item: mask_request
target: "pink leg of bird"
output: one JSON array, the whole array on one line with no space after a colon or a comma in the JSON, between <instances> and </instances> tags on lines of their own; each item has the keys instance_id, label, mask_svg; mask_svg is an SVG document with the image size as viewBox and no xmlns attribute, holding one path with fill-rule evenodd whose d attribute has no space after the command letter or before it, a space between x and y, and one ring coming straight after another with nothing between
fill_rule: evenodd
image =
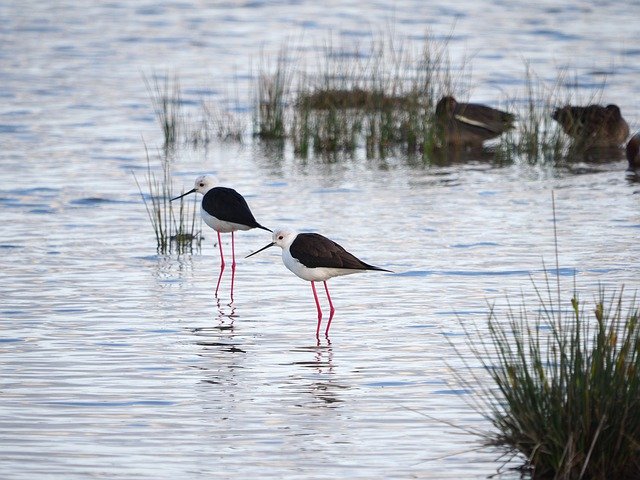
<instances>
[{"instance_id":1,"label":"pink leg of bird","mask_svg":"<svg viewBox=\"0 0 640 480\"><path fill-rule=\"evenodd\" d=\"M220 251L221 264L220 265L220 272L215 292L216 297L217 296L222 277L225 267L225 265L223 253L222 244L220 232L217 232L219 249Z\"/></svg>"},{"instance_id":2,"label":"pink leg of bird","mask_svg":"<svg viewBox=\"0 0 640 480\"><path fill-rule=\"evenodd\" d=\"M318 317L318 322L317 327L316 336L319 337L319 331L321 323L322 315L322 313L318 297L315 286L315 282L311 280L311 284L317 309Z\"/></svg>"},{"instance_id":3,"label":"pink leg of bird","mask_svg":"<svg viewBox=\"0 0 640 480\"><path fill-rule=\"evenodd\" d=\"M329 329L335 312L335 309L332 303L328 288L327 283L326 281L323 281L326 293L330 308L330 316L327 325L325 333L325 336L328 336Z\"/></svg>"},{"instance_id":4,"label":"pink leg of bird","mask_svg":"<svg viewBox=\"0 0 640 480\"><path fill-rule=\"evenodd\" d=\"M235 255L234 236L234 232L231 232L232 257L232 261L231 290L231 301L233 301L234 286L234 282L236 266Z\"/></svg>"}]
</instances>

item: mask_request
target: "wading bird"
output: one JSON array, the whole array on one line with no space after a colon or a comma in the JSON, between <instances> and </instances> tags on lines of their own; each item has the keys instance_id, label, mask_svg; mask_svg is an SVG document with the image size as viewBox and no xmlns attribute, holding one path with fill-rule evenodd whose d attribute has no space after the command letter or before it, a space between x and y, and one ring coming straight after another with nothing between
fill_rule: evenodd
<instances>
[{"instance_id":1,"label":"wading bird","mask_svg":"<svg viewBox=\"0 0 640 480\"><path fill-rule=\"evenodd\" d=\"M233 301L233 290L236 265L235 258L234 232L240 230L247 230L258 228L271 232L271 230L263 226L256 221L245 199L238 192L231 188L215 186L216 182L215 177L208 175L203 175L196 178L193 189L170 200L174 201L192 193L202 193L201 214L202 218L207 225L217 232L221 263L219 275L215 293L217 297L225 265L221 239L221 233L231 233L232 260L231 297Z\"/></svg>"},{"instance_id":2,"label":"wading bird","mask_svg":"<svg viewBox=\"0 0 640 480\"><path fill-rule=\"evenodd\" d=\"M319 336L322 317L322 312L315 285L315 281L323 281L330 309L330 313L325 332L327 337L335 311L329 292L326 281L331 278L370 270L391 272L388 270L368 264L357 258L335 242L319 234L313 233L296 233L282 228L273 233L273 241L259 250L247 256L247 258L275 245L282 247L282 259L284 264L289 270L302 279L310 282L314 296L318 317L316 336Z\"/></svg>"}]
</instances>

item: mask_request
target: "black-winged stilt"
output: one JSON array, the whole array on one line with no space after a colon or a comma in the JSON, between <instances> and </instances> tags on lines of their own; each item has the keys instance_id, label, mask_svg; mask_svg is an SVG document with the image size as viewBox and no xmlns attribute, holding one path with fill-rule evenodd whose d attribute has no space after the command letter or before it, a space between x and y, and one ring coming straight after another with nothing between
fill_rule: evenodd
<instances>
[{"instance_id":1,"label":"black-winged stilt","mask_svg":"<svg viewBox=\"0 0 640 480\"><path fill-rule=\"evenodd\" d=\"M203 194L201 206L201 215L205 223L217 232L221 263L220 272L215 293L217 297L221 279L225 268L221 237L220 233L231 233L232 261L231 296L233 300L233 289L236 264L235 259L234 232L240 230L247 230L258 228L271 232L271 230L263 226L256 221L245 199L234 189L216 186L215 176L203 175L196 178L193 189L171 200L176 200L192 193L199 193Z\"/></svg>"},{"instance_id":2,"label":"black-winged stilt","mask_svg":"<svg viewBox=\"0 0 640 480\"><path fill-rule=\"evenodd\" d=\"M314 282L323 281L330 308L330 314L325 333L327 337L335 311L329 292L326 281L333 277L371 270L391 272L388 270L367 264L354 256L337 243L319 234L313 233L296 233L282 228L273 233L273 241L264 247L246 257L247 258L275 245L282 247L282 259L285 266L297 276L311 283L318 314L318 320L316 334L318 338L322 317L322 312Z\"/></svg>"}]
</instances>

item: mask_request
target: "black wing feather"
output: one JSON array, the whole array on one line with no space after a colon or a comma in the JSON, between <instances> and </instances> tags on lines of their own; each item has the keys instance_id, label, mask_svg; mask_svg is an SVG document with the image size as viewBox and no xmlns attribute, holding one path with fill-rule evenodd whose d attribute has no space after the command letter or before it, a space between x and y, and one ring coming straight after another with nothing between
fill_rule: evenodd
<instances>
[{"instance_id":1,"label":"black wing feather","mask_svg":"<svg viewBox=\"0 0 640 480\"><path fill-rule=\"evenodd\" d=\"M388 271L381 268L370 265L360 260L335 242L319 234L313 233L302 233L297 235L296 239L292 242L290 249L291 255L308 268L324 267L360 270L375 270Z\"/></svg>"},{"instance_id":2,"label":"black wing feather","mask_svg":"<svg viewBox=\"0 0 640 480\"><path fill-rule=\"evenodd\" d=\"M215 187L207 192L203 198L202 205L203 209L220 220L246 225L252 228L260 228L269 231L271 231L258 223L254 217L244 197L232 188L222 187Z\"/></svg>"}]
</instances>

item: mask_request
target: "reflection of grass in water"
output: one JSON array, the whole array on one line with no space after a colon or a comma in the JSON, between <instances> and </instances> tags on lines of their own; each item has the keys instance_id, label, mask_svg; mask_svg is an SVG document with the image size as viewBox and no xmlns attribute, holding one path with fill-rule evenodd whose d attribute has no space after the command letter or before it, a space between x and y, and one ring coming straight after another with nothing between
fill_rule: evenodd
<instances>
[{"instance_id":1,"label":"reflection of grass in water","mask_svg":"<svg viewBox=\"0 0 640 480\"><path fill-rule=\"evenodd\" d=\"M148 191L146 196L134 173L135 180L146 208L147 213L155 233L158 252L164 254L175 252L180 253L192 252L194 245L198 250L201 245L201 231L196 225L198 209L197 198L193 202L183 199L176 205L169 200L173 197L171 182L171 159L166 151L160 159L162 163L162 175L159 179L151 169L151 162L147 150L147 173L146 180Z\"/></svg>"},{"instance_id":2,"label":"reflection of grass in water","mask_svg":"<svg viewBox=\"0 0 640 480\"><path fill-rule=\"evenodd\" d=\"M555 293L547 274L544 291L534 285L539 305L536 319L529 318L524 304L516 311L510 305L504 318L492 307L489 314L489 336L479 343L483 333L478 329L474 332L467 331L467 340L471 350L494 382L491 388L469 367L458 377L465 386L483 385L473 401L474 407L492 423L496 431L482 434L487 445L502 447L512 454L524 456L533 478L580 479L636 479L640 468L640 309L635 296L628 301L623 299L623 289L608 296L600 289L593 309L589 314L575 293L570 301L570 308L563 310L558 276ZM557 256L556 252L556 271L559 276Z\"/></svg>"}]
</instances>

